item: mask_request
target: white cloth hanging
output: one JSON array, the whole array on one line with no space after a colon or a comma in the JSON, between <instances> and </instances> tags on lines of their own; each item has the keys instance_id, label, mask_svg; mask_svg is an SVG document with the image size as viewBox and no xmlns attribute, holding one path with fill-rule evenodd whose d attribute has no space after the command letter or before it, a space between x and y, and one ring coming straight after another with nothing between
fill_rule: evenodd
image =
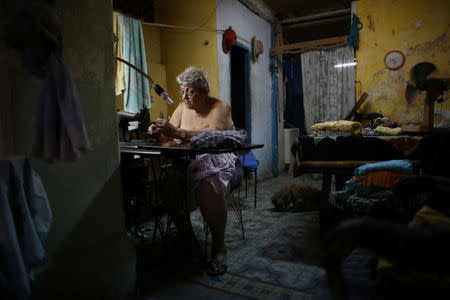
<instances>
[{"instance_id":1,"label":"white cloth hanging","mask_svg":"<svg viewBox=\"0 0 450 300\"><path fill-rule=\"evenodd\" d=\"M344 119L355 103L355 66L341 67L336 67L336 65L350 63L354 63L354 50L352 46L345 46L327 50L313 50L301 53L302 79L304 101L305 123L305 128L308 133L312 133L311 126L317 123L340 120Z\"/></svg>"}]
</instances>

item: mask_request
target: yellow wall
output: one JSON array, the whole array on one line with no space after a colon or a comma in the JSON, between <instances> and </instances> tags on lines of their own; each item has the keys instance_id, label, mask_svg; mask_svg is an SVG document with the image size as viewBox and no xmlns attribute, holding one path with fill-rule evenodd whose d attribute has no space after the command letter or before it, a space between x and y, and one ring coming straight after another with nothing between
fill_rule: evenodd
<instances>
[{"instance_id":1,"label":"yellow wall","mask_svg":"<svg viewBox=\"0 0 450 300\"><path fill-rule=\"evenodd\" d=\"M356 53L357 63L356 73L357 87L357 98L363 91L367 92L369 96L361 111L365 113L381 112L392 120L402 124L415 123L421 123L423 119L424 92L409 105L406 100L404 94L406 83L409 79L409 72L414 65L420 62L427 61L434 63L438 68L440 74L449 74L450 63L448 54L449 42L447 36L449 25L449 0L359 0L357 4L357 14L364 26L360 33L360 39L359 48ZM406 57L405 65L397 71L388 70L384 64L384 55L391 50L401 50ZM450 103L447 91L443 104L436 104L435 117L435 123L450 124Z\"/></svg>"},{"instance_id":2,"label":"yellow wall","mask_svg":"<svg viewBox=\"0 0 450 300\"><path fill-rule=\"evenodd\" d=\"M146 52L148 72L153 79L164 88L175 103L169 107L151 88L152 106L150 110L151 120L157 118L162 110L165 117L172 114L177 105L181 100L179 93L179 87L175 77L190 65L204 68L209 75L211 86L211 96L218 97L218 70L216 24L216 0L195 0L191 1L177 0L166 1L158 0L155 3L155 23L159 23L184 27L198 27L210 29L210 31L162 27L146 24L142 24ZM119 109L123 109L123 95L119 95L116 102Z\"/></svg>"},{"instance_id":3,"label":"yellow wall","mask_svg":"<svg viewBox=\"0 0 450 300\"><path fill-rule=\"evenodd\" d=\"M161 62L161 46L160 31L159 27L152 26L144 24L142 26L144 39L147 63L147 68L148 72L153 80L165 89L167 88L166 75L166 68ZM159 96L155 93L154 89L150 85L150 92L152 100L150 111L150 116L151 120L154 120L160 116L160 112L163 112L164 116L167 117L168 111L168 106L166 102Z\"/></svg>"},{"instance_id":4,"label":"yellow wall","mask_svg":"<svg viewBox=\"0 0 450 300\"><path fill-rule=\"evenodd\" d=\"M203 67L210 77L211 89L211 96L218 97L218 75L217 38L215 30L216 27L215 0L196 0L188 1L182 0L162 1L156 1L157 22L172 25L191 27L199 27L211 29L211 31L164 28L161 29L161 56L162 64L166 66L167 91L176 104L169 107L169 114L171 114L181 100L179 93L179 87L176 81L176 76L189 66L193 65L199 67Z\"/></svg>"}]
</instances>

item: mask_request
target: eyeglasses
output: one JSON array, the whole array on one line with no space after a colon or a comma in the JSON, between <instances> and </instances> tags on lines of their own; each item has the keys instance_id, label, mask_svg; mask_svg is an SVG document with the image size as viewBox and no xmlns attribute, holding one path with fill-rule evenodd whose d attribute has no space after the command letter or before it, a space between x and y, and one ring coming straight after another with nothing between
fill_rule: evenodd
<instances>
[{"instance_id":1,"label":"eyeglasses","mask_svg":"<svg viewBox=\"0 0 450 300\"><path fill-rule=\"evenodd\" d=\"M186 96L190 98L196 93L196 89L184 89L186 90L181 89L180 91L180 95L183 97Z\"/></svg>"}]
</instances>

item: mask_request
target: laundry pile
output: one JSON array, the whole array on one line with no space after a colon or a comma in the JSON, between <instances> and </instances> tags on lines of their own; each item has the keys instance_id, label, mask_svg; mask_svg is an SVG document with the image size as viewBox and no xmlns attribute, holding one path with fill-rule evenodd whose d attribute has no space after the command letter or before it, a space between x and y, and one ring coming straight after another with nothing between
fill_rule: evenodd
<instances>
[{"instance_id":1,"label":"laundry pile","mask_svg":"<svg viewBox=\"0 0 450 300\"><path fill-rule=\"evenodd\" d=\"M393 196L392 187L400 181L413 174L413 167L411 161L407 160L391 160L367 164L355 169L352 179L348 180L345 185L345 190L330 193L329 198L329 202L331 206L350 214L378 216L387 216L393 212Z\"/></svg>"}]
</instances>

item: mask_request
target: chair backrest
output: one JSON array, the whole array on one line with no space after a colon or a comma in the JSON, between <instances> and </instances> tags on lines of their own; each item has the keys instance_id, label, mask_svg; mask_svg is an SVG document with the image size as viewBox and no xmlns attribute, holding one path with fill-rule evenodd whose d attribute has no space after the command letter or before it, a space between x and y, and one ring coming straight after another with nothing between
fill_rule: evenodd
<instances>
[{"instance_id":1,"label":"chair backrest","mask_svg":"<svg viewBox=\"0 0 450 300\"><path fill-rule=\"evenodd\" d=\"M240 155L240 161L244 163L243 164L245 168L256 169L258 168L258 162L252 151L249 151L249 152L245 154L245 161L244 159L244 155Z\"/></svg>"}]
</instances>

